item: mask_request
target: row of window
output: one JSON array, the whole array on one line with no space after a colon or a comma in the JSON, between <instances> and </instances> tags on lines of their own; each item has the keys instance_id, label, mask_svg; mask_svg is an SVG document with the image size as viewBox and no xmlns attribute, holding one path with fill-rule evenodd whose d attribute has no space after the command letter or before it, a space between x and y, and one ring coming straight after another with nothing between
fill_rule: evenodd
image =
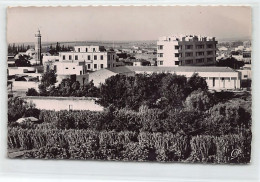
<instances>
[{"instance_id":1,"label":"row of window","mask_svg":"<svg viewBox=\"0 0 260 182\"><path fill-rule=\"evenodd\" d=\"M91 55L88 55L87 58L87 60L91 60ZM104 58L104 56L102 55L100 55L100 60L103 60ZM97 60L97 57L99 56L95 55L94 55L93 59L96 60ZM75 55L74 59L77 60L78 60L78 55ZM66 56L64 54L63 56L63 60L66 60ZM69 60L72 60L72 55L69 55Z\"/></svg>"},{"instance_id":2,"label":"row of window","mask_svg":"<svg viewBox=\"0 0 260 182\"><path fill-rule=\"evenodd\" d=\"M159 65L163 65L163 61L159 61L158 64ZM180 62L179 61L175 61L175 65L179 65Z\"/></svg>"},{"instance_id":3,"label":"row of window","mask_svg":"<svg viewBox=\"0 0 260 182\"><path fill-rule=\"evenodd\" d=\"M205 45L196 45L196 47L194 48L199 49L204 49L205 47ZM214 45L212 44L207 44L206 47L208 49L214 48ZM185 49L193 49L193 45L185 45Z\"/></svg>"},{"instance_id":4,"label":"row of window","mask_svg":"<svg viewBox=\"0 0 260 182\"><path fill-rule=\"evenodd\" d=\"M211 62L215 61L214 60L213 58L209 58L203 59L205 58L201 58L199 59L195 59L195 62L198 63ZM188 60L185 60L185 64L193 64L194 62L194 60L192 59Z\"/></svg>"},{"instance_id":5,"label":"row of window","mask_svg":"<svg viewBox=\"0 0 260 182\"><path fill-rule=\"evenodd\" d=\"M199 49L204 49L205 47L205 45L196 45L196 47L194 48ZM185 45L185 49L193 49L193 45ZM213 48L214 48L214 45L212 44L207 44L206 46L208 49ZM178 49L182 50L182 46L176 45L175 48L175 50L180 50ZM158 50L163 50L164 45L163 47L163 45L158 45Z\"/></svg>"},{"instance_id":6,"label":"row of window","mask_svg":"<svg viewBox=\"0 0 260 182\"><path fill-rule=\"evenodd\" d=\"M87 64L87 69L91 69L91 64ZM95 64L93 65L95 70L96 68L97 70L98 65L99 64ZM105 67L104 66L103 64L100 64L100 67L101 69ZM67 66L65 69L69 69ZM71 68L74 69L75 69L75 67Z\"/></svg>"},{"instance_id":7,"label":"row of window","mask_svg":"<svg viewBox=\"0 0 260 182\"><path fill-rule=\"evenodd\" d=\"M185 57L192 57L193 56L193 52L186 52L185 55ZM205 55L204 52L196 52L196 56L204 56ZM177 57L182 57L182 54L180 53L175 53L174 56ZM207 55L213 55L213 51L207 51ZM163 57L163 53L158 53L158 57Z\"/></svg>"},{"instance_id":8,"label":"row of window","mask_svg":"<svg viewBox=\"0 0 260 182\"><path fill-rule=\"evenodd\" d=\"M84 51L84 49L78 48L78 52L84 52L83 49ZM96 48L93 48L93 52L96 52ZM85 51L86 52L88 52L88 48L85 48Z\"/></svg>"}]
</instances>

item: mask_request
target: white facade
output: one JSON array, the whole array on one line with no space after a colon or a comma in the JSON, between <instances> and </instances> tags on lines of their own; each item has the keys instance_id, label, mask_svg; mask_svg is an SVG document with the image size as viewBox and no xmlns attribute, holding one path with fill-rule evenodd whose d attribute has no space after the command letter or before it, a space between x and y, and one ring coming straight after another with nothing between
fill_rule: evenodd
<instances>
[{"instance_id":1,"label":"white facade","mask_svg":"<svg viewBox=\"0 0 260 182\"><path fill-rule=\"evenodd\" d=\"M114 67L114 65L116 61L116 53L112 51L107 51L101 46L75 46L73 52L60 52L59 55L59 62L67 61L76 62L80 61L82 62L84 61L86 65L86 69L90 71L96 71L100 69Z\"/></svg>"},{"instance_id":2,"label":"white facade","mask_svg":"<svg viewBox=\"0 0 260 182\"><path fill-rule=\"evenodd\" d=\"M52 65L54 65L54 70L55 70L57 75L71 75L75 74L76 75L80 75L85 74L86 70L86 66L84 62L76 62L65 61L61 62L56 62Z\"/></svg>"},{"instance_id":3,"label":"white facade","mask_svg":"<svg viewBox=\"0 0 260 182\"><path fill-rule=\"evenodd\" d=\"M157 66L178 66L179 64L179 58L178 60L179 54L178 56L179 51L178 40L176 37L161 37L160 37L158 42L157 40Z\"/></svg>"},{"instance_id":4,"label":"white facade","mask_svg":"<svg viewBox=\"0 0 260 182\"><path fill-rule=\"evenodd\" d=\"M166 36L158 38L160 39L157 42L157 66L196 66L215 65L216 59L216 50L217 50L216 46L217 42L214 37L187 36Z\"/></svg>"}]
</instances>

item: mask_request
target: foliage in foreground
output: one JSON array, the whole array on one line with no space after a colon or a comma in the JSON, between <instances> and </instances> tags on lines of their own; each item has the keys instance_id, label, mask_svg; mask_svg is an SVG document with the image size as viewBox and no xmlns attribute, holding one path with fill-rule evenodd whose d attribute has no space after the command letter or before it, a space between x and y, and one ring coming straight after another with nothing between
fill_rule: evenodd
<instances>
[{"instance_id":1,"label":"foliage in foreground","mask_svg":"<svg viewBox=\"0 0 260 182\"><path fill-rule=\"evenodd\" d=\"M156 161L168 161L197 162L238 163L248 163L250 160L250 147L251 135L246 134L215 136L201 135L190 137L182 133L173 134L169 132L164 133L156 132L152 133L148 132L140 132L139 134L135 132L125 132L82 130L61 130L55 129L45 130L41 130L14 128L10 128L8 132L8 146L10 149L19 148L23 150L33 150L25 153L23 158L66 159L82 159L115 160Z\"/></svg>"}]
</instances>

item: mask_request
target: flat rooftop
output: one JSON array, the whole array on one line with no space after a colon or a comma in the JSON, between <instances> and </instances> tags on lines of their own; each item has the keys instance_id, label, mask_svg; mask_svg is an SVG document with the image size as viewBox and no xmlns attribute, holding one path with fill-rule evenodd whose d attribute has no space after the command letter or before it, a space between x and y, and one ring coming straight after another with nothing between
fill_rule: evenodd
<instances>
[{"instance_id":1,"label":"flat rooftop","mask_svg":"<svg viewBox=\"0 0 260 182\"><path fill-rule=\"evenodd\" d=\"M109 68L107 69L115 73L120 73L139 72L237 72L231 68L227 67L206 66L188 66L170 67L166 67L148 66L119 66L121 67L117 67Z\"/></svg>"}]
</instances>

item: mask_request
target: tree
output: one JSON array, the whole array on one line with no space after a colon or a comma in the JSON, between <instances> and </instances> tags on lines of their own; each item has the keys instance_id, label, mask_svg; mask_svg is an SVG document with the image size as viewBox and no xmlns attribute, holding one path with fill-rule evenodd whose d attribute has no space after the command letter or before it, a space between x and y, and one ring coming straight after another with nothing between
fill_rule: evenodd
<instances>
[{"instance_id":1,"label":"tree","mask_svg":"<svg viewBox=\"0 0 260 182\"><path fill-rule=\"evenodd\" d=\"M192 92L199 89L203 90L207 90L208 88L207 83L204 78L201 77L197 74L199 73L195 73L192 75L193 76L189 78L187 82L186 93L185 92L186 96L190 94Z\"/></svg>"},{"instance_id":2,"label":"tree","mask_svg":"<svg viewBox=\"0 0 260 182\"><path fill-rule=\"evenodd\" d=\"M236 104L234 104L230 102L225 102L227 103L220 103L213 106L210 110L210 116L205 119L204 126L208 131L210 133L216 135L220 135L239 132L237 129L242 128L249 128L251 125L251 114L247 112L244 108Z\"/></svg>"},{"instance_id":3,"label":"tree","mask_svg":"<svg viewBox=\"0 0 260 182\"><path fill-rule=\"evenodd\" d=\"M39 95L37 91L33 88L29 88L27 92L26 93L27 96L38 96Z\"/></svg>"},{"instance_id":4,"label":"tree","mask_svg":"<svg viewBox=\"0 0 260 182\"><path fill-rule=\"evenodd\" d=\"M162 85L160 89L161 93L161 97L166 99L164 102L165 106L169 105L170 106L180 106L182 102L182 100L186 97L185 94L185 89L187 81L186 77L182 76L179 76L175 74L166 74L168 75L163 78L162 79Z\"/></svg>"},{"instance_id":5,"label":"tree","mask_svg":"<svg viewBox=\"0 0 260 182\"><path fill-rule=\"evenodd\" d=\"M226 59L224 58L221 59L217 62L216 66L224 66L229 67L233 69L238 69L243 66L244 66L244 62L243 61L239 61L232 57L227 58Z\"/></svg>"},{"instance_id":6,"label":"tree","mask_svg":"<svg viewBox=\"0 0 260 182\"><path fill-rule=\"evenodd\" d=\"M186 99L184 103L184 107L188 110L193 111L203 111L207 110L214 105L214 101L213 97L209 92L198 89L200 90L193 91Z\"/></svg>"},{"instance_id":7,"label":"tree","mask_svg":"<svg viewBox=\"0 0 260 182\"><path fill-rule=\"evenodd\" d=\"M30 57L27 55L19 55L19 57L16 61L15 59L15 66L18 67L26 67L31 66L29 59Z\"/></svg>"},{"instance_id":8,"label":"tree","mask_svg":"<svg viewBox=\"0 0 260 182\"><path fill-rule=\"evenodd\" d=\"M61 48L59 42L57 42L56 45L56 52L60 52Z\"/></svg>"},{"instance_id":9,"label":"tree","mask_svg":"<svg viewBox=\"0 0 260 182\"><path fill-rule=\"evenodd\" d=\"M19 97L12 97L8 99L8 123L10 124L20 118L26 116L26 117L31 116L35 116L35 113L39 113L39 112L35 110L35 105L32 104ZM33 111L35 112L30 112Z\"/></svg>"},{"instance_id":10,"label":"tree","mask_svg":"<svg viewBox=\"0 0 260 182\"><path fill-rule=\"evenodd\" d=\"M43 74L40 85L39 86L40 95L45 95L47 94L48 96L48 92L51 86L52 86L57 82L56 77L56 75L54 71L52 70L49 71Z\"/></svg>"}]
</instances>

